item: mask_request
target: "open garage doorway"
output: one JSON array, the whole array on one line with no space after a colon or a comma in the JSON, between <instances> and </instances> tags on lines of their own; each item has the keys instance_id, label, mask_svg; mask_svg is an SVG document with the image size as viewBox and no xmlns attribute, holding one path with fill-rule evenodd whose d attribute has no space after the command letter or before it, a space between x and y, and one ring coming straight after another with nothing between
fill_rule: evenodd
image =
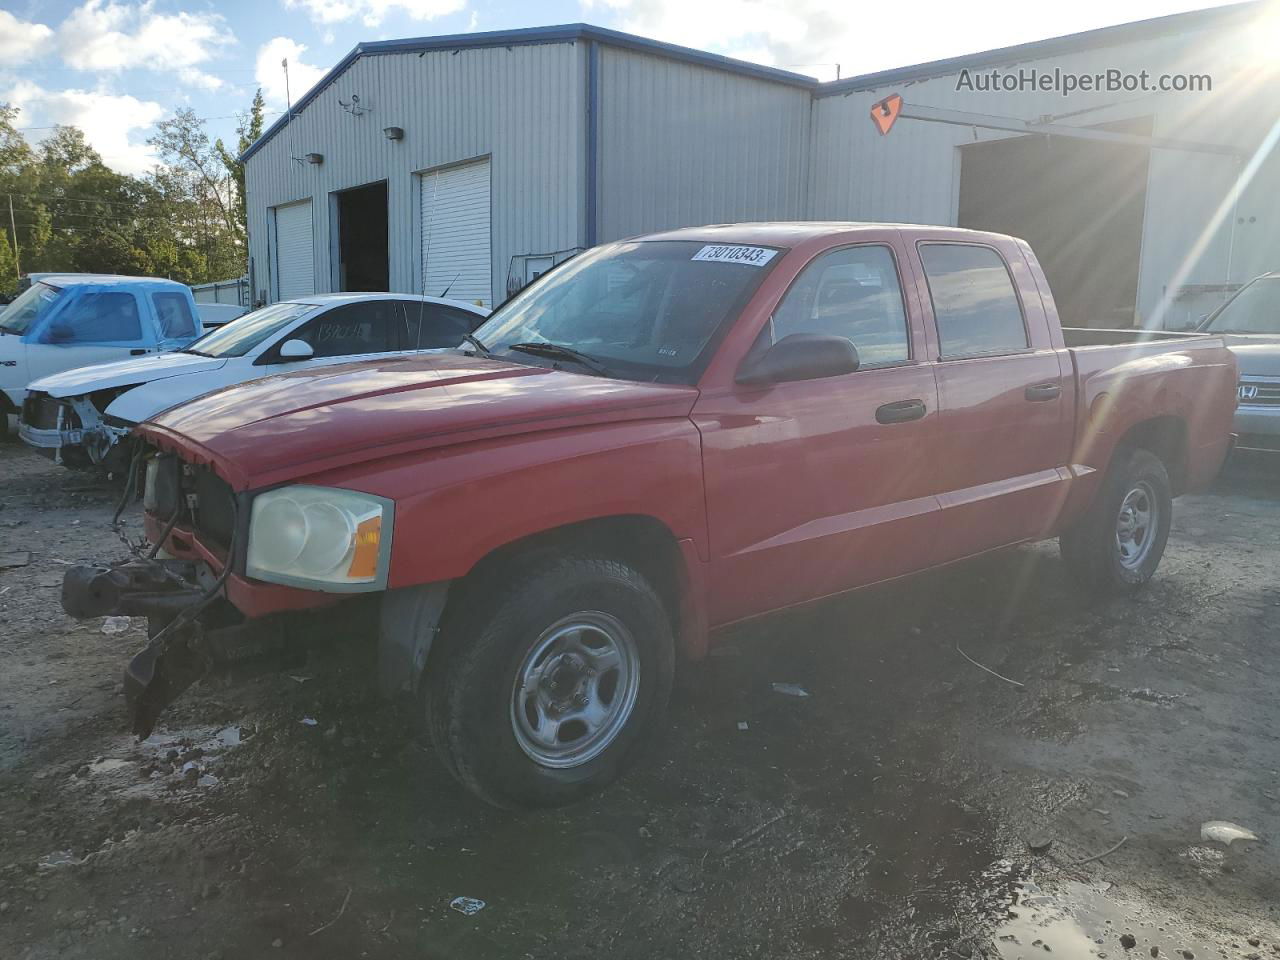
<instances>
[{"instance_id":1,"label":"open garage doorway","mask_svg":"<svg viewBox=\"0 0 1280 960\"><path fill-rule=\"evenodd\" d=\"M1131 327L1135 320L1149 162L1149 147L1067 137L1036 135L962 145L958 226L1015 235L1028 241L1038 255L1053 293L1064 326ZM1152 132L1149 118L1097 128L1146 136Z\"/></svg>"},{"instance_id":2,"label":"open garage doorway","mask_svg":"<svg viewBox=\"0 0 1280 960\"><path fill-rule=\"evenodd\" d=\"M334 251L334 289L338 291L361 292L387 291L389 287L388 199L387 182L383 181L331 194L331 209L336 219L336 247Z\"/></svg>"}]
</instances>

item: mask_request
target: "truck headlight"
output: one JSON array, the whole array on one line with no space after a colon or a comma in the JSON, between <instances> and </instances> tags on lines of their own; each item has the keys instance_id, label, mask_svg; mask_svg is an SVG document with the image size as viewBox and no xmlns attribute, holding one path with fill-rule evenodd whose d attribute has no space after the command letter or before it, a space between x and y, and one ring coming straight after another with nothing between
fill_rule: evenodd
<instances>
[{"instance_id":1,"label":"truck headlight","mask_svg":"<svg viewBox=\"0 0 1280 960\"><path fill-rule=\"evenodd\" d=\"M383 589L386 583L394 505L391 501L373 495L332 488L299 485L283 487L257 495L252 502L246 569L249 577L266 581L337 592Z\"/></svg>"}]
</instances>

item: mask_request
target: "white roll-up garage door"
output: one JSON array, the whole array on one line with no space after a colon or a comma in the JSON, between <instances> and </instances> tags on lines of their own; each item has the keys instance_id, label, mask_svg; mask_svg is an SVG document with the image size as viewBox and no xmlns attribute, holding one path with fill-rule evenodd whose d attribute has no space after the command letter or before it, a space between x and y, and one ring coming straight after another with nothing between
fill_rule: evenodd
<instances>
[{"instance_id":1,"label":"white roll-up garage door","mask_svg":"<svg viewBox=\"0 0 1280 960\"><path fill-rule=\"evenodd\" d=\"M287 300L315 293L312 221L312 206L310 201L275 207L276 261L278 299Z\"/></svg>"},{"instance_id":2,"label":"white roll-up garage door","mask_svg":"<svg viewBox=\"0 0 1280 960\"><path fill-rule=\"evenodd\" d=\"M424 174L422 180L421 227L423 258L424 293L430 296L444 296L492 307L490 216L490 162L484 160Z\"/></svg>"}]
</instances>

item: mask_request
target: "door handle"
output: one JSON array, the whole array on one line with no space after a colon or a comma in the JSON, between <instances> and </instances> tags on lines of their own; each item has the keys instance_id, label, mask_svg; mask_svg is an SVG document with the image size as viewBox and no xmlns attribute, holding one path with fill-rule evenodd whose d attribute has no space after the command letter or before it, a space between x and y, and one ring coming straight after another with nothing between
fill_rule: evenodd
<instances>
[{"instance_id":1,"label":"door handle","mask_svg":"<svg viewBox=\"0 0 1280 960\"><path fill-rule=\"evenodd\" d=\"M876 413L876 421L882 424L892 424L913 421L923 418L926 413L926 407L923 401L919 399L911 399L887 403L877 408Z\"/></svg>"},{"instance_id":2,"label":"door handle","mask_svg":"<svg viewBox=\"0 0 1280 960\"><path fill-rule=\"evenodd\" d=\"M1061 386L1057 383L1043 383L1026 387L1024 394L1026 400L1033 402L1043 402L1057 399L1061 394Z\"/></svg>"},{"instance_id":3,"label":"door handle","mask_svg":"<svg viewBox=\"0 0 1280 960\"><path fill-rule=\"evenodd\" d=\"M147 354L149 352L145 349L132 349L129 351L131 356L139 356Z\"/></svg>"}]
</instances>

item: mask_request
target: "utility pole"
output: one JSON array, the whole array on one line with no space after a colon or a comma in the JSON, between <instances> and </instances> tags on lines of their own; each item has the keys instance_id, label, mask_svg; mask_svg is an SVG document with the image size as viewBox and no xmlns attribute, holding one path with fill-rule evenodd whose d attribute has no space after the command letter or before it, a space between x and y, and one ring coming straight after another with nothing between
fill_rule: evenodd
<instances>
[{"instance_id":1,"label":"utility pole","mask_svg":"<svg viewBox=\"0 0 1280 960\"><path fill-rule=\"evenodd\" d=\"M19 251L17 238L16 225L12 200L12 194L8 194L8 199L9 215L11 227L12 246L15 262L15 279L20 282L21 278L21 274L19 260Z\"/></svg>"}]
</instances>

